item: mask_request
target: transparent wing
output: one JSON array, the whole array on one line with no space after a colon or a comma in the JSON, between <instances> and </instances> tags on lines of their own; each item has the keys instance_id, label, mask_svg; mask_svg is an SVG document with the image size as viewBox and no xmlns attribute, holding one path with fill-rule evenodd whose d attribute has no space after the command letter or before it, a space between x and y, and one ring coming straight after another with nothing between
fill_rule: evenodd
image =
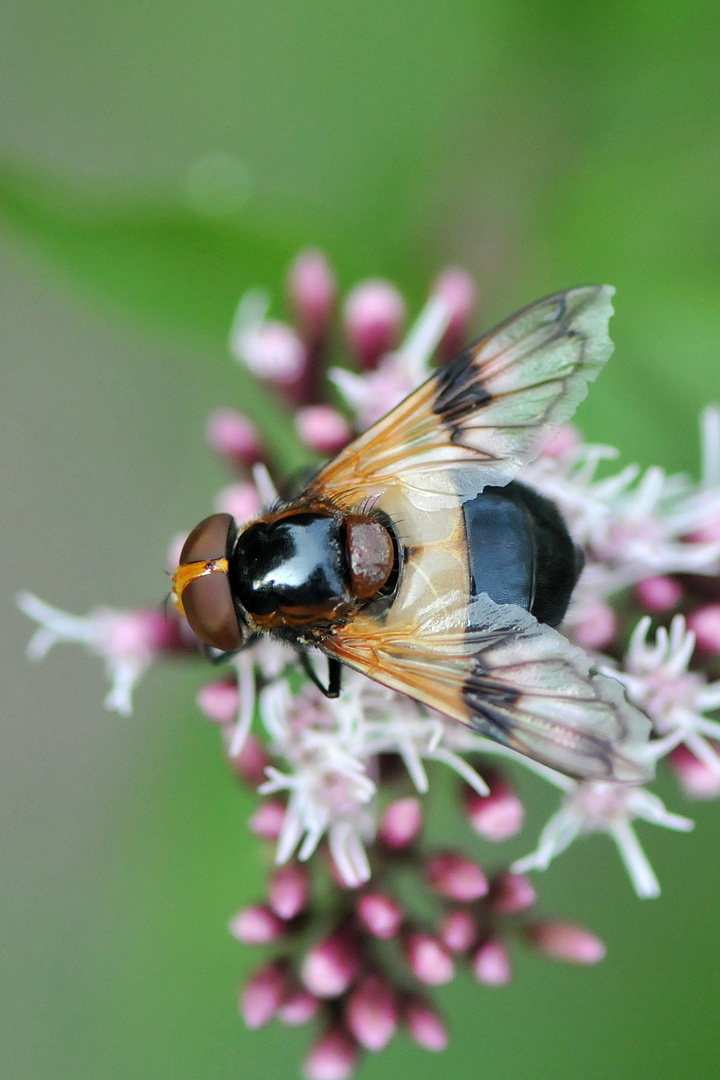
<instances>
[{"instance_id":1,"label":"transparent wing","mask_svg":"<svg viewBox=\"0 0 720 1080\"><path fill-rule=\"evenodd\" d=\"M580 402L613 350L607 331L613 291L609 286L591 286L560 293L530 306L468 348L323 468L306 493L349 509L376 498L397 523L407 554L401 592L383 618L363 614L318 635L318 641L329 653L381 683L416 698L497 741L571 776L639 783L649 777L640 752L651 731L648 719L628 702L619 682L592 671L588 657L561 635L516 605L498 605L484 595L474 600L447 582L462 580L467 571L458 508L486 486L508 484L523 464L533 459Z\"/></svg>"},{"instance_id":2,"label":"transparent wing","mask_svg":"<svg viewBox=\"0 0 720 1080\"><path fill-rule=\"evenodd\" d=\"M619 681L593 671L588 656L563 636L516 605L497 605L484 594L469 605L459 592L431 602L414 619L391 628L380 626L371 618L360 618L324 637L322 645L341 660L383 684L407 694L472 727L475 731L573 777L639 783L651 778L639 752L650 736L650 721L628 701Z\"/></svg>"},{"instance_id":3,"label":"transparent wing","mask_svg":"<svg viewBox=\"0 0 720 1080\"><path fill-rule=\"evenodd\" d=\"M535 458L560 425L571 416L613 350L607 329L612 310L610 286L588 286L562 292L531 305L486 335L440 369L414 393L333 459L310 484L309 494L334 500L339 506L355 506L399 481L406 489L425 494L445 493L447 470L456 468L460 486L458 495L475 495L486 485L505 485L524 464ZM462 491L463 475L469 491Z\"/></svg>"}]
</instances>

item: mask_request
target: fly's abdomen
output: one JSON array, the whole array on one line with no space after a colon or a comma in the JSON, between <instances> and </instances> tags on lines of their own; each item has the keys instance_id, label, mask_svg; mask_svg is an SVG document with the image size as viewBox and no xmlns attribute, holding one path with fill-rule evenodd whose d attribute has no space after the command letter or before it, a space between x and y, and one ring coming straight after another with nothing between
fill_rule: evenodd
<instances>
[{"instance_id":1,"label":"fly's abdomen","mask_svg":"<svg viewBox=\"0 0 720 1080\"><path fill-rule=\"evenodd\" d=\"M565 614L582 566L582 555L575 547L562 518L554 504L533 490L515 482L503 487L489 487L462 506L467 542L471 590L473 598L485 593L498 604L517 604L532 613L539 621L554 626L561 622Z\"/></svg>"}]
</instances>

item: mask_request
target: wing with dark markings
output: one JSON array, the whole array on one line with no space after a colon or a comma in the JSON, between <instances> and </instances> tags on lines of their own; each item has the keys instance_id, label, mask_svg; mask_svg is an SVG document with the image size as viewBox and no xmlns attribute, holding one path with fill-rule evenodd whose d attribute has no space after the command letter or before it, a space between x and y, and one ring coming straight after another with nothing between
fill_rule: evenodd
<instances>
[{"instance_id":1,"label":"wing with dark markings","mask_svg":"<svg viewBox=\"0 0 720 1080\"><path fill-rule=\"evenodd\" d=\"M651 722L627 700L623 686L613 678L594 672L586 654L549 626L541 624L517 605L497 605L484 594L469 607L461 593L437 599L410 623L389 629L361 617L323 637L322 646L330 653L379 682L412 697L470 726L477 732L568 775L599 780L638 783L650 778L651 770L641 759L640 749L647 741ZM475 630L467 631L468 615Z\"/></svg>"},{"instance_id":2,"label":"wing with dark markings","mask_svg":"<svg viewBox=\"0 0 720 1080\"><path fill-rule=\"evenodd\" d=\"M613 289L597 285L560 293L530 306L469 347L330 462L308 488L307 495L352 510L372 501L396 523L405 558L398 593L381 617L361 613L316 637L319 644L330 654L388 687L404 692L498 742L564 773L578 777L638 783L650 776L638 750L647 740L651 723L628 701L620 682L592 671L586 653L518 606L496 604L485 595L472 599L461 504L489 485L502 486L539 453L562 423L571 417L613 349L607 332Z\"/></svg>"},{"instance_id":3,"label":"wing with dark markings","mask_svg":"<svg viewBox=\"0 0 720 1080\"><path fill-rule=\"evenodd\" d=\"M308 495L334 500L342 507L356 506L397 481L422 500L423 496L447 493L446 470L453 468L458 476L466 469L468 491L457 494L474 496L486 485L505 485L526 462L533 460L563 422L570 418L613 350L606 326L612 313L611 286L588 286L562 292L534 304L502 324L443 367L396 408L347 447L322 470L308 488Z\"/></svg>"}]
</instances>

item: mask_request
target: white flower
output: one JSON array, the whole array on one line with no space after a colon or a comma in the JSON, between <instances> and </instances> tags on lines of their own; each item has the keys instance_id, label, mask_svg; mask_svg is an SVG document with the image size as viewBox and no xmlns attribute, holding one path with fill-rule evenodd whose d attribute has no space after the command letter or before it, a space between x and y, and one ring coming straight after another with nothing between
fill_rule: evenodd
<instances>
[{"instance_id":1,"label":"white flower","mask_svg":"<svg viewBox=\"0 0 720 1080\"><path fill-rule=\"evenodd\" d=\"M594 479L601 463L617 456L613 448L589 445L571 446L563 453L542 456L523 469L519 478L535 487L559 506L576 543L585 550L586 565L577 587L567 621L570 626L584 621L592 607L612 594L649 577L675 573L717 574L720 568L720 541L688 539L720 522L720 498L717 427L719 410L709 407L701 416L703 482L699 486L683 475L669 475L655 466L642 473L637 465L628 466L615 475L600 480Z\"/></svg>"},{"instance_id":2,"label":"white flower","mask_svg":"<svg viewBox=\"0 0 720 1080\"><path fill-rule=\"evenodd\" d=\"M251 290L242 297L235 315L229 339L230 352L256 376L280 383L293 383L303 374L307 359L305 346L296 331L288 324L265 318L271 302L268 294L261 290Z\"/></svg>"},{"instance_id":3,"label":"white flower","mask_svg":"<svg viewBox=\"0 0 720 1080\"><path fill-rule=\"evenodd\" d=\"M660 885L632 827L632 822L637 818L678 831L687 831L693 828L693 822L687 818L668 812L659 797L642 788L611 783L589 781L578 783L567 779L565 796L559 811L551 818L542 831L537 848L534 852L514 863L511 870L516 873L524 873L532 869L543 870L579 836L597 832L607 833L615 842L636 891L640 897L654 897L660 894Z\"/></svg>"},{"instance_id":4,"label":"white flower","mask_svg":"<svg viewBox=\"0 0 720 1080\"><path fill-rule=\"evenodd\" d=\"M28 646L28 656L34 660L42 659L53 645L62 641L83 644L90 652L104 659L106 673L111 683L111 689L104 702L105 707L126 716L132 712L132 690L160 653L169 648L178 646L176 623L155 611L124 611L100 607L85 616L75 616L57 609L28 593L22 593L17 597L18 608L40 625Z\"/></svg>"},{"instance_id":5,"label":"white flower","mask_svg":"<svg viewBox=\"0 0 720 1080\"><path fill-rule=\"evenodd\" d=\"M344 689L339 699L330 701L309 683L294 695L286 679L277 679L260 693L260 713L269 736L271 752L285 763L285 769L269 767L266 782L260 789L262 794L289 793L289 800L276 854L278 864L287 861L296 849L301 860L310 858L325 833L338 872L348 885L357 886L370 878L370 869L364 845L374 838L376 825L377 755L391 752L401 757L418 791L425 792L429 787L423 760L443 761L483 795L489 790L480 777L452 747L456 726L402 695L386 689L355 672L344 671ZM475 749L484 747L486 740L467 734Z\"/></svg>"},{"instance_id":6,"label":"white flower","mask_svg":"<svg viewBox=\"0 0 720 1080\"><path fill-rule=\"evenodd\" d=\"M375 794L375 784L366 772L366 762L362 754L362 734L346 710L336 707L327 708L323 697L315 687L308 686L293 696L287 681L280 680L265 688L261 696L261 714L271 739L271 751L287 763L287 772L270 766L267 771L268 780L259 790L265 795L287 790L289 799L277 850L277 863L284 863L300 844L299 857L303 861L312 855L323 835L327 832L334 860L344 880L352 886L369 879L370 871L362 842L371 840L374 833L374 819L369 806Z\"/></svg>"},{"instance_id":7,"label":"white flower","mask_svg":"<svg viewBox=\"0 0 720 1080\"><path fill-rule=\"evenodd\" d=\"M607 670L625 685L631 698L652 720L657 739L649 744L648 750L656 760L663 756L682 743L720 777L720 756L706 739L720 740L720 723L707 718L703 713L720 708L720 682L708 683L705 674L688 670L695 646L695 633L687 629L684 617L677 614L673 619L669 631L661 626L656 630L654 645L647 641L651 620L648 616L640 620L632 635L622 671Z\"/></svg>"}]
</instances>

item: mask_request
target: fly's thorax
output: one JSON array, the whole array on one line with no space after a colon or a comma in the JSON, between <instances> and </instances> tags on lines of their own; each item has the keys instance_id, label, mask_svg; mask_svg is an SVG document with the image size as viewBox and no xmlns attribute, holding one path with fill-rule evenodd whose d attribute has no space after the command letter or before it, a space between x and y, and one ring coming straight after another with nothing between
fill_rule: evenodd
<instances>
[{"instance_id":1,"label":"fly's thorax","mask_svg":"<svg viewBox=\"0 0 720 1080\"><path fill-rule=\"evenodd\" d=\"M229 579L237 605L250 616L260 629L276 629L330 622L343 617L359 604L375 597L392 576L396 558L393 538L379 521L364 515L348 515L331 510L293 509L257 521L242 531L229 559Z\"/></svg>"}]
</instances>

